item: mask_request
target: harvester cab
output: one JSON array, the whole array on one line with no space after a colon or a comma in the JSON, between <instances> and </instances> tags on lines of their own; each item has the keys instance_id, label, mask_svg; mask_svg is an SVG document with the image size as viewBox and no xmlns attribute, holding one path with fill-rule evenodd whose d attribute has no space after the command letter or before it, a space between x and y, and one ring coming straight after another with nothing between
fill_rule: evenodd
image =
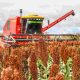
<instances>
[{"instance_id":1,"label":"harvester cab","mask_svg":"<svg viewBox=\"0 0 80 80\"><path fill-rule=\"evenodd\" d=\"M22 24L22 34L40 34L41 33L42 25L44 17L37 15L36 15L32 14L34 15L22 16L21 19L22 23L21 21Z\"/></svg>"}]
</instances>

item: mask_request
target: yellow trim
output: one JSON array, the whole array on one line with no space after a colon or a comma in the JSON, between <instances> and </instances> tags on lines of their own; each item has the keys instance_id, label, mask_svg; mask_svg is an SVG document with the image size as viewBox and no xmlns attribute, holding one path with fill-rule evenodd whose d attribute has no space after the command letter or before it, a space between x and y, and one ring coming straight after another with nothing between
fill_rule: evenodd
<instances>
[{"instance_id":1,"label":"yellow trim","mask_svg":"<svg viewBox=\"0 0 80 80\"><path fill-rule=\"evenodd\" d=\"M44 19L44 17L43 16L35 15L26 15L28 16L23 16L20 18L26 18L30 19L33 18L38 19L36 18Z\"/></svg>"}]
</instances>

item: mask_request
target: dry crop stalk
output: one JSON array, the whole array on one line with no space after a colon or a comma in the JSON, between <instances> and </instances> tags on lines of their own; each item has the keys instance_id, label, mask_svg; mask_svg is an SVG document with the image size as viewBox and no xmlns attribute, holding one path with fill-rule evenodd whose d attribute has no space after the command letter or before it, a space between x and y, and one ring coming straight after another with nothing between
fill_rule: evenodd
<instances>
[{"instance_id":1,"label":"dry crop stalk","mask_svg":"<svg viewBox=\"0 0 80 80\"><path fill-rule=\"evenodd\" d=\"M4 48L0 47L0 63L2 63L3 59L3 49Z\"/></svg>"},{"instance_id":2,"label":"dry crop stalk","mask_svg":"<svg viewBox=\"0 0 80 80\"><path fill-rule=\"evenodd\" d=\"M12 80L12 76L13 72L12 68L10 66L6 68L3 68L2 72L1 73L1 80Z\"/></svg>"},{"instance_id":3,"label":"dry crop stalk","mask_svg":"<svg viewBox=\"0 0 80 80\"><path fill-rule=\"evenodd\" d=\"M21 78L22 75L21 75L21 72L19 70L17 70L17 65L20 67L20 69L23 68L21 67L21 61L22 61L23 57L25 58L26 57L26 59L30 56L31 61L29 62L31 65L30 65L30 68L33 68L33 69L29 69L32 70L32 74L34 78L34 75L33 74L35 73L36 75L35 76L37 76L37 74L38 72L37 72L37 65L36 65L36 61L37 60L36 57L40 58L41 60L43 60L43 64L46 66L47 65L47 60L48 60L48 54L46 54L47 53L47 50L48 48L47 48L47 45L45 41L39 41L36 45L36 46L34 45L34 46L29 45L29 46L27 47L26 53L23 53L24 50L21 50L21 48L18 48L16 49L17 51L14 52L13 53L11 53L11 55L9 56L9 55L7 55L8 57L7 60L6 59L4 60L6 65L5 67L6 70L9 67L9 65L11 65L11 64L15 64L14 66L15 66L13 70L16 70L14 72L16 72L17 74L20 73L19 75L20 75ZM66 63L68 58L68 56L72 56L73 57L73 60L77 60L77 59L74 59L77 55L73 55L73 54L68 55L68 53L72 52L71 53L75 53L75 47L72 50L71 49L69 49L69 47L65 48L66 47L66 45L73 45L73 44L79 44L79 42L72 42L71 41L70 42L69 41L67 42L66 40L65 42L55 42L53 44L51 44L52 45L54 44L55 47L53 49L52 51L54 51L56 53L57 51L56 50L57 50L57 46L61 45L61 47L62 48L61 51L62 51L62 54L61 55L63 56L62 59L64 57L65 59L62 60L65 62L66 65ZM77 68L76 66L79 65L76 63L77 61L76 61L75 62L73 61L73 64L77 64L77 65L73 66L73 73L74 73L73 77L75 74L77 74L77 76L80 75L80 71L78 69L79 69L79 67ZM57 58L54 61L56 64L59 64L56 61L58 61L58 59L59 57ZM17 60L20 60L20 62L19 61L16 61L16 64L14 63L15 62L15 60L12 60L12 59L17 59ZM53 76L50 77L51 80L55 78ZM78 70L77 73L75 72L75 70L74 70L75 68ZM35 77L36 79L33 79L33 80L37 80L37 77ZM10 60L14 61L11 63ZM33 65L36 66L34 69ZM31 53L35 53L35 55ZM80 63L80 59L79 59L79 63ZM63 55L64 52L66 53ZM10 59L10 57L13 57ZM78 79L75 79L75 80L78 80ZM68 51L71 50L70 52ZM17 56L19 57L17 58ZM45 58L44 60L43 58ZM52 70L51 68L50 70ZM9 59L9 62L8 59ZM51 74L51 71L50 74ZM59 78L56 78L59 79ZM43 55L43 54L45 54ZM33 57L33 56L35 56ZM42 57L44 57L42 58ZM16 77L16 78L18 78ZM51 49L52 49L52 48ZM13 50L14 51L14 50ZM38 51L37 51L38 50ZM66 54L67 53L67 54ZM33 55L33 56L32 56ZM46 57L46 58L45 57ZM67 57L67 58L66 58ZM80 57L79 57L80 58ZM42 59L41 58L42 58ZM54 58L53 59L54 59ZM19 64L19 65L18 65ZM12 66L13 67L13 66ZM18 71L18 72L17 72ZM16 76L16 75L15 75ZM59 76L58 76L59 77ZM9 80L10 80L10 79ZM62 80L62 79L61 79Z\"/></svg>"},{"instance_id":4,"label":"dry crop stalk","mask_svg":"<svg viewBox=\"0 0 80 80\"><path fill-rule=\"evenodd\" d=\"M66 64L69 57L69 55L68 48L66 44L62 43L61 47L60 48L60 56L63 62Z\"/></svg>"},{"instance_id":5,"label":"dry crop stalk","mask_svg":"<svg viewBox=\"0 0 80 80\"><path fill-rule=\"evenodd\" d=\"M4 56L4 68L5 68L5 70L8 70L10 66L11 68L13 70L12 75L8 76L11 77L13 75L13 77L12 78L13 78L13 80L23 80L23 75L22 75L22 65L21 65L21 61L22 61L22 55L21 55L22 53L21 53L19 48L16 48L12 50L11 54L9 55L7 54ZM6 73L5 76L8 77ZM12 80L12 79L9 79L9 80ZM2 72L4 72L3 70ZM16 73L16 74L15 73ZM14 75L13 74L14 74ZM17 75L17 76L16 76Z\"/></svg>"},{"instance_id":6,"label":"dry crop stalk","mask_svg":"<svg viewBox=\"0 0 80 80\"><path fill-rule=\"evenodd\" d=\"M49 77L49 80L55 80L55 78L53 77Z\"/></svg>"},{"instance_id":7,"label":"dry crop stalk","mask_svg":"<svg viewBox=\"0 0 80 80\"><path fill-rule=\"evenodd\" d=\"M3 62L3 66L4 68L8 67L10 63L9 62L9 57L11 56L7 55L4 55Z\"/></svg>"},{"instance_id":8,"label":"dry crop stalk","mask_svg":"<svg viewBox=\"0 0 80 80\"><path fill-rule=\"evenodd\" d=\"M76 54L73 58L72 69L73 75L72 73L73 79L74 80L80 80L80 54Z\"/></svg>"},{"instance_id":9,"label":"dry crop stalk","mask_svg":"<svg viewBox=\"0 0 80 80\"><path fill-rule=\"evenodd\" d=\"M35 49L37 58L39 58L42 62L45 67L47 67L48 57L48 47L46 46L48 46L46 42L44 40L40 40L39 42L35 44Z\"/></svg>"},{"instance_id":10,"label":"dry crop stalk","mask_svg":"<svg viewBox=\"0 0 80 80\"><path fill-rule=\"evenodd\" d=\"M35 52L34 45L31 49L31 53L29 54L31 54L28 60L29 64L30 74L31 72L32 78L33 80L37 80L38 78L38 73L37 66L36 61L37 63L37 58L35 54Z\"/></svg>"},{"instance_id":11,"label":"dry crop stalk","mask_svg":"<svg viewBox=\"0 0 80 80\"><path fill-rule=\"evenodd\" d=\"M12 49L10 56L10 60L11 62L9 63L13 64L13 66L19 69L19 71L23 72L22 71L22 53L20 48L14 48L16 49ZM11 58L12 57L14 58Z\"/></svg>"},{"instance_id":12,"label":"dry crop stalk","mask_svg":"<svg viewBox=\"0 0 80 80\"><path fill-rule=\"evenodd\" d=\"M59 71L59 65L55 64L52 64L50 68L49 79L51 77L55 77Z\"/></svg>"},{"instance_id":13,"label":"dry crop stalk","mask_svg":"<svg viewBox=\"0 0 80 80\"><path fill-rule=\"evenodd\" d=\"M58 73L55 78L55 80L65 80L65 78L63 74Z\"/></svg>"},{"instance_id":14,"label":"dry crop stalk","mask_svg":"<svg viewBox=\"0 0 80 80\"><path fill-rule=\"evenodd\" d=\"M53 60L53 63L59 65L60 61L59 51L59 47L56 45L51 44L53 45L49 46L50 50L49 48L50 51L50 54Z\"/></svg>"},{"instance_id":15,"label":"dry crop stalk","mask_svg":"<svg viewBox=\"0 0 80 80\"><path fill-rule=\"evenodd\" d=\"M21 74L16 68L14 69L10 66L8 67L3 69L1 73L1 80L24 80Z\"/></svg>"},{"instance_id":16,"label":"dry crop stalk","mask_svg":"<svg viewBox=\"0 0 80 80\"><path fill-rule=\"evenodd\" d=\"M72 47L68 47L68 49L69 57L73 58L77 53L77 48L74 46L70 46Z\"/></svg>"}]
</instances>

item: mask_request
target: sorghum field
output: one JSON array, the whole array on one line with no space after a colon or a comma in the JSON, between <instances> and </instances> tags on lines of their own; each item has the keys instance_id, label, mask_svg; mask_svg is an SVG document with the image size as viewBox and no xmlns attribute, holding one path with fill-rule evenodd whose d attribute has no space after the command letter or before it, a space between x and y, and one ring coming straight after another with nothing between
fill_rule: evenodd
<instances>
[{"instance_id":1,"label":"sorghum field","mask_svg":"<svg viewBox=\"0 0 80 80\"><path fill-rule=\"evenodd\" d=\"M28 46L15 47L17 48L11 47L6 47L4 48L0 47L0 80L80 80L80 41L58 41L48 42L44 41L41 41L37 42L30 42L26 45Z\"/></svg>"}]
</instances>

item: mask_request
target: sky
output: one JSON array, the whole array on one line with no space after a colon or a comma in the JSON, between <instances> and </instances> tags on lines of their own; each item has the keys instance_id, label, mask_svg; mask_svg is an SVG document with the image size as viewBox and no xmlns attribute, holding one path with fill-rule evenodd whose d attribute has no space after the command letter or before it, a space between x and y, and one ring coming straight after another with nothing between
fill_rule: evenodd
<instances>
[{"instance_id":1,"label":"sky","mask_svg":"<svg viewBox=\"0 0 80 80\"><path fill-rule=\"evenodd\" d=\"M73 33L72 34L80 33L80 0L0 0L0 32L2 32L2 28L4 25L7 19L11 17L15 17L15 16L19 15L19 9L23 9L23 15L26 15L30 13L35 13L41 15L45 17L45 23L44 21L45 25L42 26L48 25L47 24L46 22L45 24L47 18L48 20L49 18L50 22L51 22L55 20L66 13L71 10L75 10L74 11L76 15L75 16L71 16L69 17L65 20L64 20L51 28L45 32L48 32L46 33L57 34L64 34L68 33L66 34L71 33L69 34Z\"/></svg>"}]
</instances>

